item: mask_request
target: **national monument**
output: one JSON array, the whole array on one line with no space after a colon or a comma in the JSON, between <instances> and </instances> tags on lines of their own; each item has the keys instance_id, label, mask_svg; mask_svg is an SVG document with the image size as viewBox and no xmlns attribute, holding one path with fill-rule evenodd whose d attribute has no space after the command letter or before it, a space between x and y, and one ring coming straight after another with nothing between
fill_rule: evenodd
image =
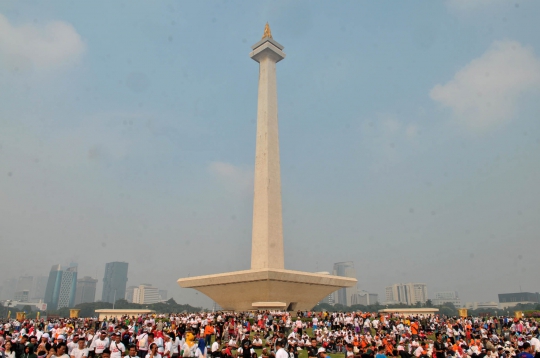
<instances>
[{"instance_id":1,"label":"national monument","mask_svg":"<svg viewBox=\"0 0 540 358\"><path fill-rule=\"evenodd\" d=\"M342 277L325 274L285 270L284 262L280 167L278 125L276 63L284 59L283 46L273 39L267 23L263 38L252 47L251 58L259 63L258 103L253 216L251 270L248 270L179 279L178 284L185 288L193 288L205 294L215 301L225 310L235 310L240 311L264 309L309 310L326 296L340 288L354 286L358 280L352 278Z\"/></svg>"}]
</instances>

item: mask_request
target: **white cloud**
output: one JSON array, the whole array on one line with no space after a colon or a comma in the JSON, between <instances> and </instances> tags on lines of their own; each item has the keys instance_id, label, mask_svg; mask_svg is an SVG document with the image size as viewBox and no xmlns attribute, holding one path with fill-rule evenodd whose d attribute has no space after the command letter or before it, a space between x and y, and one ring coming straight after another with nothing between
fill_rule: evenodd
<instances>
[{"instance_id":1,"label":"white cloud","mask_svg":"<svg viewBox=\"0 0 540 358\"><path fill-rule=\"evenodd\" d=\"M70 24L60 21L53 21L48 23L43 26L39 26L28 24L17 26L12 25L6 17L0 14L0 56L3 60L1 62L10 69L26 69L30 68L39 69L55 68L75 60L84 52L86 46L77 32Z\"/></svg>"},{"instance_id":2,"label":"white cloud","mask_svg":"<svg viewBox=\"0 0 540 358\"><path fill-rule=\"evenodd\" d=\"M480 57L475 59L455 74L454 78L444 85L438 84L430 92L430 97L443 105L452 108L455 119L472 129L486 129L500 124L515 117L518 99L522 93L536 87L540 87L540 62L530 47L525 47L515 41L497 41Z\"/></svg>"},{"instance_id":3,"label":"white cloud","mask_svg":"<svg viewBox=\"0 0 540 358\"><path fill-rule=\"evenodd\" d=\"M211 162L208 166L209 172L216 176L220 180L224 182L229 188L246 192L252 191L253 187L253 169L249 170L244 168L237 167L229 163L216 161L218 162Z\"/></svg>"}]
</instances>

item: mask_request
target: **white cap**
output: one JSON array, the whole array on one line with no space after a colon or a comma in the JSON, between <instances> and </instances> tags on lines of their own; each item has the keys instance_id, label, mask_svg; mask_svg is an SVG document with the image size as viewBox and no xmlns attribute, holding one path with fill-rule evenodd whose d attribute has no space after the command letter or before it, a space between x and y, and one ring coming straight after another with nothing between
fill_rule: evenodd
<instances>
[{"instance_id":1,"label":"white cap","mask_svg":"<svg viewBox=\"0 0 540 358\"><path fill-rule=\"evenodd\" d=\"M60 339L65 340L65 336L64 335L60 335L56 338Z\"/></svg>"},{"instance_id":2,"label":"white cap","mask_svg":"<svg viewBox=\"0 0 540 358\"><path fill-rule=\"evenodd\" d=\"M322 347L318 349L317 353L326 352L325 348Z\"/></svg>"}]
</instances>

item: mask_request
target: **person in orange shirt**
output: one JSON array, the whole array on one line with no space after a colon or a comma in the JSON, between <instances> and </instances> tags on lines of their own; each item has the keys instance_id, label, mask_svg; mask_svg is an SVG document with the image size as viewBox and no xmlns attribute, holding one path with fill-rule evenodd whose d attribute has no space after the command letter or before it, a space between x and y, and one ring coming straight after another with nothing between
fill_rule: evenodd
<instances>
[{"instance_id":1,"label":"person in orange shirt","mask_svg":"<svg viewBox=\"0 0 540 358\"><path fill-rule=\"evenodd\" d=\"M210 323L209 323L205 326L204 333L206 345L206 346L210 346L212 335L213 335L215 330L214 329L212 324Z\"/></svg>"},{"instance_id":2,"label":"person in orange shirt","mask_svg":"<svg viewBox=\"0 0 540 358\"><path fill-rule=\"evenodd\" d=\"M362 339L360 344L362 349L365 349L368 345L368 344L367 340L365 336L362 336Z\"/></svg>"},{"instance_id":3,"label":"person in orange shirt","mask_svg":"<svg viewBox=\"0 0 540 358\"><path fill-rule=\"evenodd\" d=\"M411 330L412 338L413 340L417 340L418 338L418 333L419 327L418 320L417 322L416 320L412 322L410 326Z\"/></svg>"}]
</instances>

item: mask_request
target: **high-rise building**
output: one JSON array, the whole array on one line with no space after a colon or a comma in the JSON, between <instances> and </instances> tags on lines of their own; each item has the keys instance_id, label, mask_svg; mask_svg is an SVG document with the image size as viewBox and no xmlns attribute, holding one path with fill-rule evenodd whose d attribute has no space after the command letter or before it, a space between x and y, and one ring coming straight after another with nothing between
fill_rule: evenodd
<instances>
[{"instance_id":1,"label":"high-rise building","mask_svg":"<svg viewBox=\"0 0 540 358\"><path fill-rule=\"evenodd\" d=\"M46 303L49 309L57 309L58 303L58 297L60 288L60 284L62 275L62 269L60 264L52 266L50 271L46 289L44 302Z\"/></svg>"},{"instance_id":2,"label":"high-rise building","mask_svg":"<svg viewBox=\"0 0 540 358\"><path fill-rule=\"evenodd\" d=\"M357 293L353 294L351 301L351 305L355 305L355 304L368 306L366 305L372 305L378 303L378 294L368 293L367 291L363 290L358 290Z\"/></svg>"},{"instance_id":3,"label":"high-rise building","mask_svg":"<svg viewBox=\"0 0 540 358\"><path fill-rule=\"evenodd\" d=\"M391 286L386 287L386 304L401 304L414 305L418 302L425 304L427 297L427 288L426 284L422 283L411 283L403 284L395 284Z\"/></svg>"},{"instance_id":4,"label":"high-rise building","mask_svg":"<svg viewBox=\"0 0 540 358\"><path fill-rule=\"evenodd\" d=\"M334 293L331 293L320 301L319 303L330 304L330 305L334 305Z\"/></svg>"},{"instance_id":5,"label":"high-rise building","mask_svg":"<svg viewBox=\"0 0 540 358\"><path fill-rule=\"evenodd\" d=\"M106 264L104 277L103 282L102 302L108 302L113 303L117 300L125 298L126 292L126 287L128 279L127 275L128 271L128 263L124 262L111 262Z\"/></svg>"},{"instance_id":6,"label":"high-rise building","mask_svg":"<svg viewBox=\"0 0 540 358\"><path fill-rule=\"evenodd\" d=\"M161 301L165 301L167 300L168 292L167 290L159 290L159 294L161 299Z\"/></svg>"},{"instance_id":7,"label":"high-rise building","mask_svg":"<svg viewBox=\"0 0 540 358\"><path fill-rule=\"evenodd\" d=\"M27 290L22 290L24 291L19 291L15 292L14 299L15 301L22 302L29 302L29 291Z\"/></svg>"},{"instance_id":8,"label":"high-rise building","mask_svg":"<svg viewBox=\"0 0 540 358\"><path fill-rule=\"evenodd\" d=\"M127 301L130 303L133 303L134 294L134 290L138 287L136 286L130 286L126 288L125 299Z\"/></svg>"},{"instance_id":9,"label":"high-rise building","mask_svg":"<svg viewBox=\"0 0 540 358\"><path fill-rule=\"evenodd\" d=\"M499 306L502 308L513 307L519 304L534 304L540 302L540 295L538 292L534 293L530 292L520 292L516 293L512 293L498 294L499 302Z\"/></svg>"},{"instance_id":10,"label":"high-rise building","mask_svg":"<svg viewBox=\"0 0 540 358\"><path fill-rule=\"evenodd\" d=\"M433 305L442 305L445 303L452 303L455 307L460 308L461 306L461 302L459 297L457 291L440 291L434 293L434 298L432 301Z\"/></svg>"},{"instance_id":11,"label":"high-rise building","mask_svg":"<svg viewBox=\"0 0 540 358\"><path fill-rule=\"evenodd\" d=\"M334 293L334 303L346 306L350 306L352 301L352 297L357 289L353 286L354 287L346 287L340 289ZM333 275L352 278L356 278L356 272L352 261L343 262L335 263L333 269Z\"/></svg>"},{"instance_id":12,"label":"high-rise building","mask_svg":"<svg viewBox=\"0 0 540 358\"><path fill-rule=\"evenodd\" d=\"M91 302L95 302L96 286L98 280L88 276L83 277L77 280L77 285L75 299L75 305L83 303Z\"/></svg>"},{"instance_id":13,"label":"high-rise building","mask_svg":"<svg viewBox=\"0 0 540 358\"><path fill-rule=\"evenodd\" d=\"M156 303L162 301L159 292L159 288L153 287L149 284L142 284L134 289L133 296L133 303L145 304L149 304Z\"/></svg>"},{"instance_id":14,"label":"high-rise building","mask_svg":"<svg viewBox=\"0 0 540 358\"><path fill-rule=\"evenodd\" d=\"M46 288L47 287L48 277L46 276L35 276L34 279L34 283L33 288L31 291L31 300L34 302L39 302L40 300L44 300Z\"/></svg>"},{"instance_id":15,"label":"high-rise building","mask_svg":"<svg viewBox=\"0 0 540 358\"><path fill-rule=\"evenodd\" d=\"M64 269L59 265L53 265L50 272L45 294L45 303L47 303L48 309L53 309L53 310L65 307L70 307L74 306L77 281L77 264L71 264L68 268Z\"/></svg>"}]
</instances>

